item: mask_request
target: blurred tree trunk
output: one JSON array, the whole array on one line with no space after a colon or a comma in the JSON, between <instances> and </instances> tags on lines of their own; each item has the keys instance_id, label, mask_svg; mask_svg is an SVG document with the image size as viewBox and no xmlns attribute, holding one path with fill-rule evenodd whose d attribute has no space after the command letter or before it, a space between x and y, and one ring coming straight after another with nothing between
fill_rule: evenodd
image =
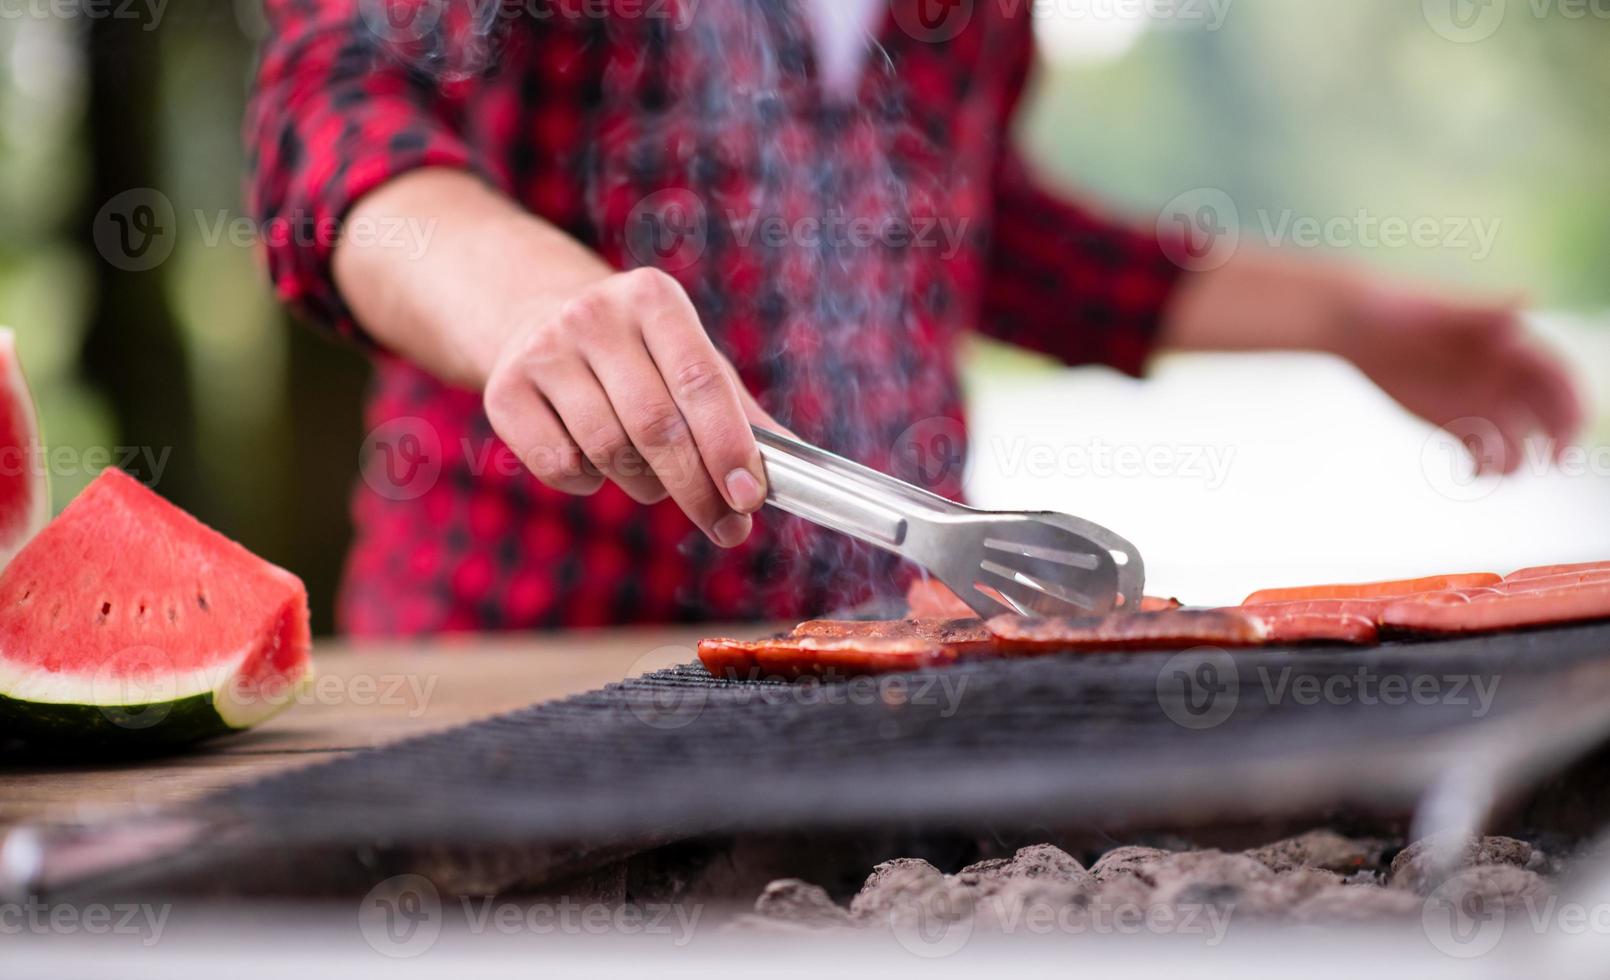
<instances>
[{"instance_id":1,"label":"blurred tree trunk","mask_svg":"<svg viewBox=\"0 0 1610 980\"><path fill-rule=\"evenodd\" d=\"M82 364L88 380L104 393L115 412L121 443L170 452L157 489L174 502L199 513L206 510L195 452L196 434L187 365L179 333L164 290L165 265L132 272L108 260L104 248L95 263L94 290ZM159 128L160 32L147 30L139 18L100 17L92 19L87 31L89 88L86 121L91 174L84 226L90 229L104 205L133 188L161 189ZM163 229L169 247L178 228Z\"/></svg>"},{"instance_id":2,"label":"blurred tree trunk","mask_svg":"<svg viewBox=\"0 0 1610 980\"><path fill-rule=\"evenodd\" d=\"M347 504L348 495L359 474L359 451L362 441L361 404L370 372L364 359L299 325L289 325L289 407L293 435L288 502L296 537L285 545L285 564L302 574L308 587L315 631L328 632L334 629L334 602L352 533Z\"/></svg>"}]
</instances>

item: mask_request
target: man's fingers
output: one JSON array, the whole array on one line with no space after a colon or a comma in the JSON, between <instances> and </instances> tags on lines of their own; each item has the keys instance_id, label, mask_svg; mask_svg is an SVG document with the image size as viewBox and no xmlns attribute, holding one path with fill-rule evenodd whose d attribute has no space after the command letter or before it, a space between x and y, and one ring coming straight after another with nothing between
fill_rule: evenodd
<instances>
[{"instance_id":1,"label":"man's fingers","mask_svg":"<svg viewBox=\"0 0 1610 980\"><path fill-rule=\"evenodd\" d=\"M636 346L600 360L592 366L626 432L678 506L718 545L733 548L747 539L752 525L748 516L734 512L711 479L702 461L691 429L645 348Z\"/></svg>"},{"instance_id":2,"label":"man's fingers","mask_svg":"<svg viewBox=\"0 0 1610 980\"><path fill-rule=\"evenodd\" d=\"M752 513L765 504L765 473L740 395L740 388L699 322L697 312L678 284L665 275L645 275L632 287L640 291L645 314L642 324L644 343L688 429L705 469L728 507L740 513Z\"/></svg>"},{"instance_id":3,"label":"man's fingers","mask_svg":"<svg viewBox=\"0 0 1610 980\"><path fill-rule=\"evenodd\" d=\"M580 449L570 438L563 424L532 383L521 377L494 378L485 391L484 407L495 432L530 471L544 484L561 492L584 496L596 493L602 485L603 477L590 470Z\"/></svg>"},{"instance_id":4,"label":"man's fingers","mask_svg":"<svg viewBox=\"0 0 1610 980\"><path fill-rule=\"evenodd\" d=\"M564 367L544 372L541 390L568 431L571 440L579 449L592 468L615 483L634 500L643 504L652 504L666 499L667 492L627 433L601 384L586 363L576 360L566 362Z\"/></svg>"},{"instance_id":5,"label":"man's fingers","mask_svg":"<svg viewBox=\"0 0 1610 980\"><path fill-rule=\"evenodd\" d=\"M1538 419L1544 432L1555 445L1556 453L1562 451L1578 434L1585 421L1586 413L1574 380L1560 362L1544 349L1528 344L1524 349L1516 352L1518 396Z\"/></svg>"}]
</instances>

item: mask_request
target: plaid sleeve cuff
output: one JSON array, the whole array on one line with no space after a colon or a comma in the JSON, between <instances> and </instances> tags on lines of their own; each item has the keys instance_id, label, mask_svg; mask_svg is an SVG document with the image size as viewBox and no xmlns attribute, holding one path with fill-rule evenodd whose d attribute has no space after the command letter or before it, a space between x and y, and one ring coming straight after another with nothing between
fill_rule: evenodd
<instances>
[{"instance_id":1,"label":"plaid sleeve cuff","mask_svg":"<svg viewBox=\"0 0 1610 980\"><path fill-rule=\"evenodd\" d=\"M330 267L334 246L342 235L361 231L344 227L349 210L362 196L401 174L423 167L470 167L471 152L446 124L440 96L430 82L414 76L373 43L353 17L328 15L318 4L300 20L307 4L282 4L263 53L246 121L249 208L259 224L269 274L278 297L306 317L360 343L368 343L335 286ZM409 229L360 229L377 237L407 235Z\"/></svg>"},{"instance_id":2,"label":"plaid sleeve cuff","mask_svg":"<svg viewBox=\"0 0 1610 980\"><path fill-rule=\"evenodd\" d=\"M992 246L981 323L984 332L999 339L1058 358L1068 364L1104 364L1135 377L1141 375L1154 350L1166 308L1183 273L1169 258L1155 228L1129 227L1057 198L1040 188L1017 153L1009 151L1003 159L996 177Z\"/></svg>"}]
</instances>

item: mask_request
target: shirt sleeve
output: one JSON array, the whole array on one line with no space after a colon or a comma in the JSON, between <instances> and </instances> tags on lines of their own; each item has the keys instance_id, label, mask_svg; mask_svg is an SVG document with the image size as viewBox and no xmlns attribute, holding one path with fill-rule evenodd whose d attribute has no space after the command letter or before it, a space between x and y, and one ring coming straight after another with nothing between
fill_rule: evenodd
<instances>
[{"instance_id":1,"label":"shirt sleeve","mask_svg":"<svg viewBox=\"0 0 1610 980\"><path fill-rule=\"evenodd\" d=\"M1155 347L1165 310L1183 273L1168 257L1155 225L1129 224L1045 191L1008 138L996 161L992 187L992 234L980 327L987 335L1076 364L1102 364L1139 377ZM1032 35L1025 28L1016 56L1017 79L1010 89L1006 119L1014 113L1032 60Z\"/></svg>"},{"instance_id":2,"label":"shirt sleeve","mask_svg":"<svg viewBox=\"0 0 1610 980\"><path fill-rule=\"evenodd\" d=\"M408 50L380 36L387 26L372 27L359 5L368 0L267 0L268 27L245 120L248 208L259 223L269 274L278 297L304 315L352 339L365 340L334 285L329 263L349 208L365 194L402 173L426 166L469 167L472 154L450 125L453 101L436 79L407 60Z\"/></svg>"}]
</instances>

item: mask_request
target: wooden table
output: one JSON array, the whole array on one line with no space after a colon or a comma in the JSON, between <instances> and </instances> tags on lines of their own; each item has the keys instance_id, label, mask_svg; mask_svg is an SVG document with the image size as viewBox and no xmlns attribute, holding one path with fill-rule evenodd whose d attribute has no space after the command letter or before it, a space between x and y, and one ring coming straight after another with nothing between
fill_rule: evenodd
<instances>
[{"instance_id":1,"label":"wooden table","mask_svg":"<svg viewBox=\"0 0 1610 980\"><path fill-rule=\"evenodd\" d=\"M568 696L693 659L700 636L734 634L706 627L581 632L525 637L440 639L424 645L351 647L335 641L316 644L317 680L295 705L256 730L198 746L167 759L100 765L39 765L0 753L0 833L19 822L99 820L181 802L271 773L471 722L539 702ZM737 628L736 635L754 635L755 626Z\"/></svg>"}]
</instances>

